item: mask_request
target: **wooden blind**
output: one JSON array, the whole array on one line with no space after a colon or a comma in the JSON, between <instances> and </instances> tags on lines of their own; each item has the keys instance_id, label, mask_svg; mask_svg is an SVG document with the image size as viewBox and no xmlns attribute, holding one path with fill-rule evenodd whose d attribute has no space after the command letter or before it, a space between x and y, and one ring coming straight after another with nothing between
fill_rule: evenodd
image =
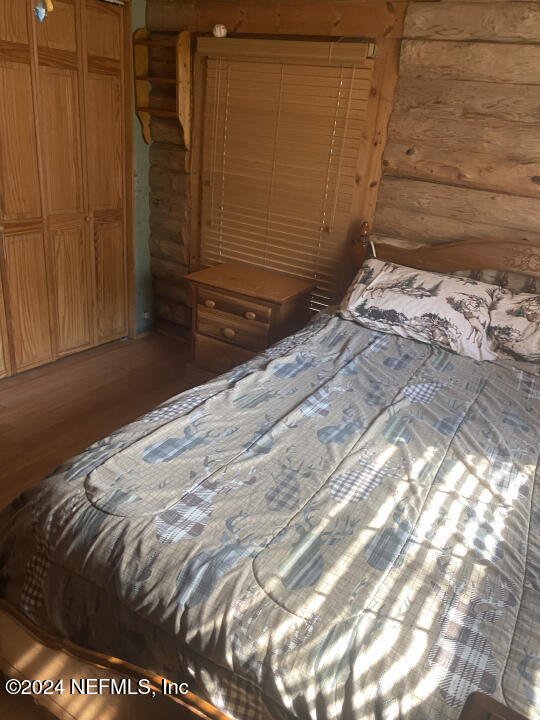
<instances>
[{"instance_id":1,"label":"wooden blind","mask_svg":"<svg viewBox=\"0 0 540 720\"><path fill-rule=\"evenodd\" d=\"M345 238L351 217L351 206L361 135L364 129L367 103L370 91L373 60L368 57L370 46L366 43L330 43L326 42L219 39L199 39L198 51L205 59L204 118L202 132L201 261L205 266L227 261L240 261L317 281L311 307L318 309L336 301L339 265L343 260Z\"/></svg>"}]
</instances>

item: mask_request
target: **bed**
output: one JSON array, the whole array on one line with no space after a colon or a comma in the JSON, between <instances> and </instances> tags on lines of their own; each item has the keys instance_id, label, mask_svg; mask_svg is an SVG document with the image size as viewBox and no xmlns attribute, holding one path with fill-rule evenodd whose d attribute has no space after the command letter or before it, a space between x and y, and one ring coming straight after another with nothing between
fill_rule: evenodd
<instances>
[{"instance_id":1,"label":"bed","mask_svg":"<svg viewBox=\"0 0 540 720\"><path fill-rule=\"evenodd\" d=\"M540 383L538 363L479 362L430 344L363 327L335 313L320 313L306 328L223 376L176 397L89 448L3 510L0 520L0 586L4 616L23 617L25 625L39 636L66 639L88 657L120 658L128 675L133 664L175 682L187 682L194 698L234 719L456 720L469 693L481 689L532 719L540 713L540 617L540 485L538 478ZM377 255L411 267L447 271L484 268L510 268L540 277L540 248L526 241L480 241L447 244L431 250L413 251L377 246ZM356 246L357 264L364 260L367 244L363 241Z\"/></svg>"}]
</instances>

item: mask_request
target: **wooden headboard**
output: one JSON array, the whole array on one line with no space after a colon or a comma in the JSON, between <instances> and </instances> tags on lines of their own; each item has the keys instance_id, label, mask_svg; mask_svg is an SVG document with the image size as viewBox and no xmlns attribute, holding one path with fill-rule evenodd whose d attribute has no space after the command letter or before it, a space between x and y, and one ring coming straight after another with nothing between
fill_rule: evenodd
<instances>
[{"instance_id":1,"label":"wooden headboard","mask_svg":"<svg viewBox=\"0 0 540 720\"><path fill-rule=\"evenodd\" d=\"M375 243L376 258L419 269L441 272L453 272L461 270L501 270L517 272L540 278L540 242L523 239L514 240L477 239L479 240L463 240L408 249L388 244ZM353 261L357 269L371 255L371 246L369 237L365 234L353 242Z\"/></svg>"}]
</instances>

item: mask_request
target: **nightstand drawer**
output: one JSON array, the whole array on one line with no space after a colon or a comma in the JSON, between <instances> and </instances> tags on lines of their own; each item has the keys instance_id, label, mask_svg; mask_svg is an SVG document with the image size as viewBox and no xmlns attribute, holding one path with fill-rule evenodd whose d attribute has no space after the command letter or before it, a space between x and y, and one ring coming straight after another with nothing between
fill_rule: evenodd
<instances>
[{"instance_id":1,"label":"nightstand drawer","mask_svg":"<svg viewBox=\"0 0 540 720\"><path fill-rule=\"evenodd\" d=\"M271 307L257 303L250 299L224 293L218 292L210 288L199 287L197 290L197 303L207 308L240 316L248 320L266 323L270 322Z\"/></svg>"},{"instance_id":2,"label":"nightstand drawer","mask_svg":"<svg viewBox=\"0 0 540 720\"><path fill-rule=\"evenodd\" d=\"M197 305L197 332L251 350L258 351L266 348L268 340L268 325L252 320L248 320L238 316Z\"/></svg>"},{"instance_id":3,"label":"nightstand drawer","mask_svg":"<svg viewBox=\"0 0 540 720\"><path fill-rule=\"evenodd\" d=\"M201 366L217 372L224 371L301 328L309 320L309 298L314 286L311 282L283 275L245 264L225 263L194 272L186 276L192 287L192 323L194 338L195 362Z\"/></svg>"}]
</instances>

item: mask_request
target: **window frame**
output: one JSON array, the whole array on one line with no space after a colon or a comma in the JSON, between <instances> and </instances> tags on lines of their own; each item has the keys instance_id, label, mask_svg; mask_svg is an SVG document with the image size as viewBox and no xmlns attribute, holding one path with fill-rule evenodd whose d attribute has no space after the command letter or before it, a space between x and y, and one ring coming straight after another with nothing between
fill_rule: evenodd
<instances>
[{"instance_id":1,"label":"window frame","mask_svg":"<svg viewBox=\"0 0 540 720\"><path fill-rule=\"evenodd\" d=\"M382 170L382 162L395 88L397 82L400 45L400 39L389 39L349 38L356 41L372 43L375 51L371 90L367 108L365 130L358 149L357 171L354 181L351 208L351 220L347 237L347 246L362 234L362 225L367 222L368 228L372 227ZM202 145L204 122L204 109L206 90L206 60L208 56L195 50L193 69L193 104L192 147L185 164L190 174L190 194L186 227L189 235L189 271L193 272L204 267L201 263L202 179ZM337 284L341 292L345 291L353 276L351 257L347 249L338 272ZM339 42L335 37L301 37L236 35L237 39L260 39L282 41L309 41Z\"/></svg>"}]
</instances>

